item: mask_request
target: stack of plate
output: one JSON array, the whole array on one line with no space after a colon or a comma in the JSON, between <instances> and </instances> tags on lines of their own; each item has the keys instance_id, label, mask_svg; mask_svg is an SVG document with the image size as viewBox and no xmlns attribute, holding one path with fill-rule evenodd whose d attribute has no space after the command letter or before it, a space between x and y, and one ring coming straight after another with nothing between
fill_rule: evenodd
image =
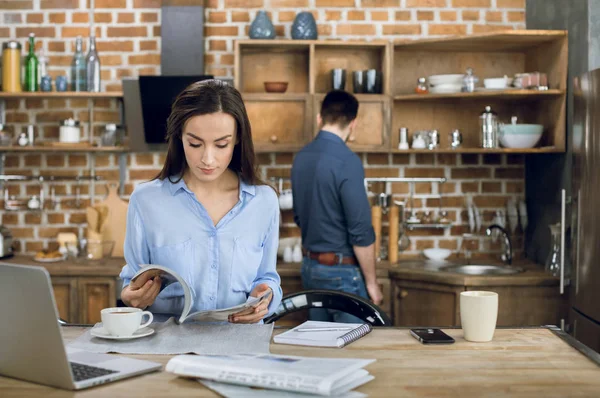
<instances>
[{"instance_id":1,"label":"stack of plate","mask_svg":"<svg viewBox=\"0 0 600 398\"><path fill-rule=\"evenodd\" d=\"M429 92L433 94L441 94L456 93L461 92L463 84L464 74L446 74L444 75L433 75L428 77L429 87Z\"/></svg>"}]
</instances>

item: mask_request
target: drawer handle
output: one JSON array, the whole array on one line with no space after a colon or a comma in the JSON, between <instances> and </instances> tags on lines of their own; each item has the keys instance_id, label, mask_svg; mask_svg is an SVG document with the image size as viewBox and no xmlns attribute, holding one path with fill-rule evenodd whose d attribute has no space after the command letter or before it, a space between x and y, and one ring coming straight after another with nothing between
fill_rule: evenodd
<instances>
[{"instance_id":1,"label":"drawer handle","mask_svg":"<svg viewBox=\"0 0 600 398\"><path fill-rule=\"evenodd\" d=\"M272 143L276 143L278 141L278 137L276 135L272 135L270 138L270 140Z\"/></svg>"},{"instance_id":2,"label":"drawer handle","mask_svg":"<svg viewBox=\"0 0 600 398\"><path fill-rule=\"evenodd\" d=\"M409 291L403 290L399 292L397 296L398 299L403 299L407 297L408 296L408 292Z\"/></svg>"}]
</instances>

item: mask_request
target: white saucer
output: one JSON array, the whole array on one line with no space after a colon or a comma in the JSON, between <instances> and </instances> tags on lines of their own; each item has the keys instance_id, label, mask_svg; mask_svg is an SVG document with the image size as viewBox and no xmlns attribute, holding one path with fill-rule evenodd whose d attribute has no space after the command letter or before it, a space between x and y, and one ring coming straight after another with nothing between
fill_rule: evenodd
<instances>
[{"instance_id":1,"label":"white saucer","mask_svg":"<svg viewBox=\"0 0 600 398\"><path fill-rule=\"evenodd\" d=\"M153 328L147 327L139 329L131 336L114 336L108 333L101 325L97 327L93 328L90 332L92 336L100 338L116 340L124 340L135 339L151 335L155 332Z\"/></svg>"}]
</instances>

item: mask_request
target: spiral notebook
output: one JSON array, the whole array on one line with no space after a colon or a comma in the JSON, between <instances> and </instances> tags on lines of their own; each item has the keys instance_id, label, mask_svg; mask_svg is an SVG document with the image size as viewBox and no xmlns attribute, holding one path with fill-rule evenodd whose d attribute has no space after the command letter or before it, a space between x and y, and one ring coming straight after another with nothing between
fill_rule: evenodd
<instances>
[{"instance_id":1,"label":"spiral notebook","mask_svg":"<svg viewBox=\"0 0 600 398\"><path fill-rule=\"evenodd\" d=\"M274 337L274 343L285 344L325 347L336 347L341 348L359 339L372 331L372 326L369 324L324 322L316 321L308 321L288 331Z\"/></svg>"}]
</instances>

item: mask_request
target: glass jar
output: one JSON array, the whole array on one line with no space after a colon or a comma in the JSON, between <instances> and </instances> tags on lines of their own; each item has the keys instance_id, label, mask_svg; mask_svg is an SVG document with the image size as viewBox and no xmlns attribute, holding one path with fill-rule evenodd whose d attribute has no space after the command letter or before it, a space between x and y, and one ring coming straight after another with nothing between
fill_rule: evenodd
<instances>
[{"instance_id":1,"label":"glass jar","mask_svg":"<svg viewBox=\"0 0 600 398\"><path fill-rule=\"evenodd\" d=\"M420 77L419 79L418 77L417 85L415 89L415 92L418 94L424 94L428 93L428 89L425 77Z\"/></svg>"},{"instance_id":2,"label":"glass jar","mask_svg":"<svg viewBox=\"0 0 600 398\"><path fill-rule=\"evenodd\" d=\"M497 114L492 110L490 106L486 106L484 112L482 112L479 118L480 136L480 146L483 148L498 148L498 121Z\"/></svg>"},{"instance_id":3,"label":"glass jar","mask_svg":"<svg viewBox=\"0 0 600 398\"><path fill-rule=\"evenodd\" d=\"M551 233L551 243L550 252L547 258L545 265L545 270L550 273L554 276L558 276L560 273L561 249L560 245L561 231L561 224L557 223L549 226Z\"/></svg>"},{"instance_id":4,"label":"glass jar","mask_svg":"<svg viewBox=\"0 0 600 398\"><path fill-rule=\"evenodd\" d=\"M463 82L463 86L462 91L465 92L474 92L476 84L479 80L476 76L473 75L473 69L469 67L469 68L466 69L466 74L464 75Z\"/></svg>"},{"instance_id":5,"label":"glass jar","mask_svg":"<svg viewBox=\"0 0 600 398\"><path fill-rule=\"evenodd\" d=\"M100 146L107 147L105 146L111 147L116 145L117 143L117 125L112 123L110 124L105 125L105 129L103 133L100 138Z\"/></svg>"},{"instance_id":6,"label":"glass jar","mask_svg":"<svg viewBox=\"0 0 600 398\"><path fill-rule=\"evenodd\" d=\"M2 90L6 92L22 92L21 79L21 45L18 41L11 40L2 44Z\"/></svg>"}]
</instances>

